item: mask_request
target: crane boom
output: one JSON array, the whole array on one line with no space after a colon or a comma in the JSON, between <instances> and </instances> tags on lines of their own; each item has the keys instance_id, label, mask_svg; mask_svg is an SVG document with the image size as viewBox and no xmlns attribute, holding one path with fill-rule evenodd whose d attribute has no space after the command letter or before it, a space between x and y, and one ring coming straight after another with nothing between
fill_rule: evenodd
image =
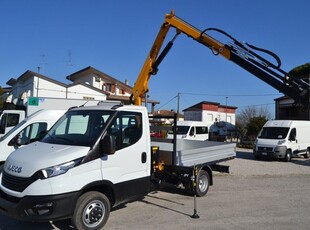
<instances>
[{"instance_id":1,"label":"crane boom","mask_svg":"<svg viewBox=\"0 0 310 230\"><path fill-rule=\"evenodd\" d=\"M133 88L130 99L133 104L138 105L142 105L142 99L148 91L148 83L151 75L155 75L161 62L172 47L174 41L179 34L184 34L207 47L216 55L220 55L228 60L233 62L282 93L287 96L293 99L296 103L308 108L309 106L309 91L310 87L309 83L290 75L280 68L281 64L280 58L269 50L259 48L249 44L240 42L222 30L214 28L209 28L202 31L198 29L176 16L173 11L169 14L166 14L165 20L160 29L142 68ZM231 43L223 44L207 34L206 32L211 30L218 32L226 36L231 39ZM176 29L176 34L173 39L169 42L160 54L159 53L171 26ZM258 54L256 51L262 52L274 58L277 64L272 63Z\"/></svg>"}]
</instances>

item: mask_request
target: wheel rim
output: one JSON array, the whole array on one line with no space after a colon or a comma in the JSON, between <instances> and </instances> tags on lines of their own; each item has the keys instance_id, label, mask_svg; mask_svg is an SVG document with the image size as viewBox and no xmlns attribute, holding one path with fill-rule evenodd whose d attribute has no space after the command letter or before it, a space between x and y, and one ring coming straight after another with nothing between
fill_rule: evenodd
<instances>
[{"instance_id":1,"label":"wheel rim","mask_svg":"<svg viewBox=\"0 0 310 230\"><path fill-rule=\"evenodd\" d=\"M104 204L100 201L99 200L95 200L91 202L85 207L83 214L83 221L86 226L90 228L91 228L95 227L99 225L103 219L105 215L105 208Z\"/></svg>"},{"instance_id":2,"label":"wheel rim","mask_svg":"<svg viewBox=\"0 0 310 230\"><path fill-rule=\"evenodd\" d=\"M198 184L199 189L201 192L205 192L207 190L208 186L208 181L207 176L203 175L201 176L200 176Z\"/></svg>"},{"instance_id":3,"label":"wheel rim","mask_svg":"<svg viewBox=\"0 0 310 230\"><path fill-rule=\"evenodd\" d=\"M289 151L287 154L287 160L290 161L291 157L291 153Z\"/></svg>"}]
</instances>

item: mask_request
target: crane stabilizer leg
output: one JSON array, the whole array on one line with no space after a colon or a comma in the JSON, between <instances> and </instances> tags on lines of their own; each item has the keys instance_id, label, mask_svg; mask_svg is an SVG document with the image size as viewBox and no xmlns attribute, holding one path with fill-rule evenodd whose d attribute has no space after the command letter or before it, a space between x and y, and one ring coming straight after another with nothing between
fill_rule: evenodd
<instances>
[{"instance_id":1,"label":"crane stabilizer leg","mask_svg":"<svg viewBox=\"0 0 310 230\"><path fill-rule=\"evenodd\" d=\"M197 197L196 193L198 184L197 182L198 172L199 171L197 167L194 164L193 170L193 174L191 180L192 178L193 187L192 185L194 192L194 211L193 215L190 216L191 218L196 219L200 218L199 214L198 216L197 207L197 203L196 201Z\"/></svg>"}]
</instances>

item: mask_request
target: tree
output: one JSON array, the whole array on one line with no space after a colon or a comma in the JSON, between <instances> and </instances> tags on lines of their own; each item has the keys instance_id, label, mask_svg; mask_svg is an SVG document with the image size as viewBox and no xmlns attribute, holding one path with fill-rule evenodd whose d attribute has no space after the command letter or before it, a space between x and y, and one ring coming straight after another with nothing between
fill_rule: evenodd
<instances>
[{"instance_id":1,"label":"tree","mask_svg":"<svg viewBox=\"0 0 310 230\"><path fill-rule=\"evenodd\" d=\"M254 117L250 118L250 120L247 126L247 135L251 142L255 142L254 141L262 127L263 127L267 120L266 117L262 116L264 117L258 116L260 117Z\"/></svg>"},{"instance_id":2,"label":"tree","mask_svg":"<svg viewBox=\"0 0 310 230\"><path fill-rule=\"evenodd\" d=\"M305 64L298 66L294 68L290 71L289 70L289 74L294 76L295 77L300 78L305 75L308 75L310 72L310 63L305 63Z\"/></svg>"},{"instance_id":3,"label":"tree","mask_svg":"<svg viewBox=\"0 0 310 230\"><path fill-rule=\"evenodd\" d=\"M247 126L251 123L251 119L261 117L265 119L265 121L271 119L271 114L266 107L247 106L243 110L242 109L238 115L237 113L236 122L236 130L240 139L242 143L244 141L242 140L248 139L249 141L248 130L249 126Z\"/></svg>"}]
</instances>

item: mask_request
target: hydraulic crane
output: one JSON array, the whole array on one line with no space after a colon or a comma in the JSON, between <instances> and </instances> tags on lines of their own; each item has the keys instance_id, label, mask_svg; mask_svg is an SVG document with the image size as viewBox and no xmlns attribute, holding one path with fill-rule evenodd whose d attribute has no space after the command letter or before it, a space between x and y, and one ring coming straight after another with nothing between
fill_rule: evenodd
<instances>
[{"instance_id":1,"label":"hydraulic crane","mask_svg":"<svg viewBox=\"0 0 310 230\"><path fill-rule=\"evenodd\" d=\"M296 104L301 105L306 108L309 108L309 93L310 85L303 80L290 75L290 74L281 69L281 60L277 55L268 50L256 47L247 43L240 42L227 33L217 28L209 28L201 31L178 17L172 11L170 14L166 14L164 23L163 23L151 48L133 88L131 97L130 98L132 104L138 105L142 105L142 99L148 91L148 83L151 76L157 74L158 67L169 51L178 35L184 34L209 48L214 55L220 55L228 60L233 62L263 81L294 100ZM228 37L232 41L227 44L223 44L207 34L207 32L212 30L222 34ZM176 29L176 33L172 40L168 42L166 46L160 54L159 53L171 26ZM257 51L267 54L274 58L276 62L275 65L257 53Z\"/></svg>"}]
</instances>

